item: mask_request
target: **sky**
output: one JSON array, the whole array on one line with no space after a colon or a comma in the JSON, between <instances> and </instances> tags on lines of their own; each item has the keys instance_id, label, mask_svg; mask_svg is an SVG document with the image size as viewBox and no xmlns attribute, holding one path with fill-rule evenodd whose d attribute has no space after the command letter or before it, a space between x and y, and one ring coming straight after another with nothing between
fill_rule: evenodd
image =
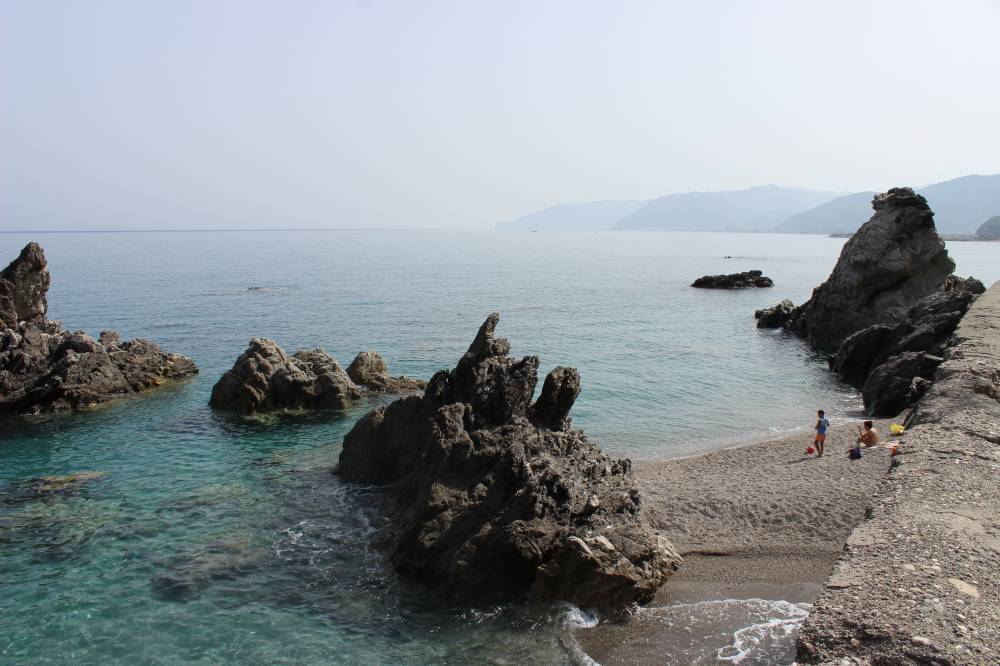
<instances>
[{"instance_id":1,"label":"sky","mask_svg":"<svg viewBox=\"0 0 1000 666\"><path fill-rule=\"evenodd\" d=\"M218 228L484 228L557 203L654 197L681 191L732 189L771 184L839 191L881 190L900 185L920 186L972 173L1000 173L1000 49L997 45L1000 5L996 0L827 2L760 0L752 2L433 1L296 1L0 0L0 230Z\"/></svg>"}]
</instances>

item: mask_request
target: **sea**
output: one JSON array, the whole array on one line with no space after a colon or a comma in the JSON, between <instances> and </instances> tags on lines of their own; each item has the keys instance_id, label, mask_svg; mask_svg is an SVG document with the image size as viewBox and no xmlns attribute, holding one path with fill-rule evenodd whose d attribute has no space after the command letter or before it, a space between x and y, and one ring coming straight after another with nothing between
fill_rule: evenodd
<instances>
[{"instance_id":1,"label":"sea","mask_svg":"<svg viewBox=\"0 0 1000 666\"><path fill-rule=\"evenodd\" d=\"M211 387L256 336L272 338L287 350L323 347L346 365L360 350L378 350L394 373L423 378L455 365L489 312L502 314L497 333L511 339L514 355L538 355L543 373L560 364L579 368L583 388L571 416L608 454L640 460L685 456L799 430L806 439L816 410L824 407L836 423L859 415L860 396L828 373L825 357L786 333L756 329L752 312L787 298L799 303L829 274L845 240L809 235L654 232L495 233L490 231L330 230L0 234L0 262L12 258L31 239L43 245L52 275L48 317L93 335L110 328L192 357L202 370L197 378L82 413L30 420L0 420L0 664L563 664L587 662L572 641L572 628L600 621L586 610L562 606L453 607L417 581L400 578L370 545L377 518L369 514L373 489L342 484L332 473L343 438L358 418L385 399L368 400L344 411L247 419L214 412L207 405ZM658 612L683 636L686 663L789 663L794 655L794 631L808 610L785 602L687 605ZM1000 244L949 242L960 275L975 275L988 284L1000 279ZM696 277L758 268L775 280L774 288L737 291L698 290L688 286ZM31 478L91 472L77 492L36 499L23 492Z\"/></svg>"}]
</instances>

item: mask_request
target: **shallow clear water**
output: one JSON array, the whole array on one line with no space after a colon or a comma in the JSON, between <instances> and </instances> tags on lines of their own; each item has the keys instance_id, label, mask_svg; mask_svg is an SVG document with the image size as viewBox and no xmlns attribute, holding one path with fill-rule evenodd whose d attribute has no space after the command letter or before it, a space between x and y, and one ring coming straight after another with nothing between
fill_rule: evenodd
<instances>
[{"instance_id":1,"label":"shallow clear water","mask_svg":"<svg viewBox=\"0 0 1000 666\"><path fill-rule=\"evenodd\" d=\"M570 657L560 642L566 609L448 609L419 587L396 578L369 548L365 489L344 486L329 474L343 435L372 404L361 404L347 412L253 422L212 413L206 405L211 386L255 335L272 337L287 349L322 346L346 363L363 348L381 351L393 372L423 377L455 363L490 310L503 313L499 332L512 340L515 354L538 354L543 370L571 364L581 371L584 389L573 412L575 422L612 454L641 458L684 455L808 424L817 406L842 419L858 410L857 395L826 374L822 357L778 332L756 330L751 312L786 297L800 303L830 271L843 240L812 236L669 233L496 234L489 232L317 232L74 234L40 235L53 275L49 314L75 330L116 329L193 357L202 369L198 379L82 414L29 423L0 422L0 663L214 663L269 664L343 663L562 663ZM694 290L686 286L697 276L759 267L779 285L769 290L726 292ZM998 244L952 243L960 273L999 279ZM25 479L84 471L104 473L78 490L39 500L25 496ZM12 257L30 237L0 233L0 257Z\"/></svg>"}]
</instances>

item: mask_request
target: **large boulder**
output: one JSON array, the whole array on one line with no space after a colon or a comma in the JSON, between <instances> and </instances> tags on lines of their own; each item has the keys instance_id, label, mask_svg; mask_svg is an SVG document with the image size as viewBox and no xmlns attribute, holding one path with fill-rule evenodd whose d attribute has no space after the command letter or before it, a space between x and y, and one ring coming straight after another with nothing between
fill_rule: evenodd
<instances>
[{"instance_id":1,"label":"large boulder","mask_svg":"<svg viewBox=\"0 0 1000 666\"><path fill-rule=\"evenodd\" d=\"M345 371L355 383L375 391L395 394L423 390L426 386L427 382L402 376L394 377L390 374L387 366L382 356L375 351L366 351L358 354Z\"/></svg>"},{"instance_id":2,"label":"large boulder","mask_svg":"<svg viewBox=\"0 0 1000 666\"><path fill-rule=\"evenodd\" d=\"M894 416L917 400L934 376L938 362L926 361L916 362L912 354L920 354L921 359L935 359L941 357L949 344L952 335L982 285L978 280L953 278L946 280L945 290L934 293L914 303L901 318L891 323L869 326L849 336L830 359L830 367L849 383L864 388L863 395L866 412L872 416ZM920 390L911 390L910 384L919 379L914 386Z\"/></svg>"},{"instance_id":3,"label":"large boulder","mask_svg":"<svg viewBox=\"0 0 1000 666\"><path fill-rule=\"evenodd\" d=\"M697 288L726 289L761 288L773 287L773 281L768 277L764 276L760 270L752 270L747 272L724 275L707 275L695 280L691 286Z\"/></svg>"},{"instance_id":4,"label":"large boulder","mask_svg":"<svg viewBox=\"0 0 1000 666\"><path fill-rule=\"evenodd\" d=\"M390 523L378 540L398 569L432 585L446 598L457 602L490 603L527 598L538 600L565 600L581 607L615 611L649 600L681 561L669 543L650 528L643 516L629 461L609 458L582 431L570 429L569 412L580 390L579 375L573 368L558 368L547 376L540 398L532 403L539 362L536 357L512 358L509 341L493 336L499 316L492 313L455 369L435 373L423 395L403 398L367 414L345 437L336 473L347 482L385 485L384 508Z\"/></svg>"},{"instance_id":5,"label":"large boulder","mask_svg":"<svg viewBox=\"0 0 1000 666\"><path fill-rule=\"evenodd\" d=\"M24 414L84 409L115 398L157 387L168 381L196 374L198 369L192 360L181 355L164 352L152 342L143 339L121 342L117 333L105 331L97 341L82 331L68 332L59 322L46 320L47 306L46 294L51 282L42 247L30 242L17 258L1 273L0 286L0 411L12 411Z\"/></svg>"},{"instance_id":6,"label":"large boulder","mask_svg":"<svg viewBox=\"0 0 1000 666\"><path fill-rule=\"evenodd\" d=\"M252 338L247 349L213 387L209 404L216 409L239 412L246 415L284 410L342 409L361 397L362 393L334 358L321 349L301 351L289 356L272 340L265 338Z\"/></svg>"},{"instance_id":7,"label":"large boulder","mask_svg":"<svg viewBox=\"0 0 1000 666\"><path fill-rule=\"evenodd\" d=\"M932 212L925 199L908 188L894 188L885 193L876 195L872 203L875 213L845 244L835 267L829 278L813 291L812 297L793 312L785 326L822 349L834 350L852 333L875 324L892 322L900 318L914 302L942 288L955 267L936 231Z\"/></svg>"},{"instance_id":8,"label":"large boulder","mask_svg":"<svg viewBox=\"0 0 1000 666\"><path fill-rule=\"evenodd\" d=\"M791 300L785 299L778 304L772 307L758 310L754 313L758 328L782 328L788 320L795 308L794 304Z\"/></svg>"}]
</instances>

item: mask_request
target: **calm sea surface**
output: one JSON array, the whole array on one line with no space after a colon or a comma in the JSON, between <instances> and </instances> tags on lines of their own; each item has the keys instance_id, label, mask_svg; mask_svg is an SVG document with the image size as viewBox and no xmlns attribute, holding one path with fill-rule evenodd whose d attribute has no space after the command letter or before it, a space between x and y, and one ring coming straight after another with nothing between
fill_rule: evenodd
<instances>
[{"instance_id":1,"label":"calm sea surface","mask_svg":"<svg viewBox=\"0 0 1000 666\"><path fill-rule=\"evenodd\" d=\"M539 355L543 373L557 365L574 365L582 374L583 391L573 411L574 421L611 454L641 459L686 455L807 426L819 406L841 419L858 414L859 398L825 372L825 359L782 333L755 329L752 312L787 297L799 303L829 274L844 240L816 236L674 233L516 233L421 231L321 231L0 235L0 264L33 239L43 244L53 276L49 315L74 330L118 329L124 337L142 336L195 359L202 371L197 379L90 412L31 423L0 421L0 664L472 664L567 663L564 625L584 618L563 608L447 608L410 582L399 580L370 548L365 489L341 485L329 472L339 453L341 438L372 403L341 413L253 422L214 413L206 407L211 386L256 335L273 338L286 349L324 347L345 364L360 350L375 349L385 356L393 372L427 378L437 369L453 366L491 310L503 314L499 332L512 341L515 355ZM774 289L729 292L694 290L687 285L699 275L760 268L777 283ZM1000 280L1000 244L949 243L960 274ZM103 473L78 493L42 500L24 498L21 481L74 472ZM749 648L749 662L788 650L769 639ZM734 648L707 642L706 663L733 658Z\"/></svg>"}]
</instances>

